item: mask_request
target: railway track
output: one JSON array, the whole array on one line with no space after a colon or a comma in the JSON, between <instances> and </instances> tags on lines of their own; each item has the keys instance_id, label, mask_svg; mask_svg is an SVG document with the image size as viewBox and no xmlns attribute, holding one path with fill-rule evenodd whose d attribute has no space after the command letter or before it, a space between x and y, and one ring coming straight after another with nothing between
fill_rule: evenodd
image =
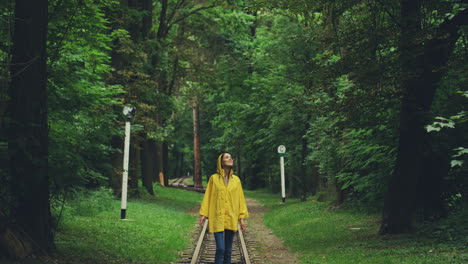
<instances>
[{"instance_id":1,"label":"railway track","mask_svg":"<svg viewBox=\"0 0 468 264\"><path fill-rule=\"evenodd\" d=\"M196 188L192 185L186 185L184 182L185 180L189 178L190 177L180 177L182 178L177 178L170 181L168 187L186 190L200 193L204 193L205 191L205 189L201 188Z\"/></svg>"},{"instance_id":2,"label":"railway track","mask_svg":"<svg viewBox=\"0 0 468 264\"><path fill-rule=\"evenodd\" d=\"M182 188L187 186L184 184L184 180L188 178L189 177L179 177L181 178L177 178L171 181L170 179L169 183L169 186L173 187L177 187Z\"/></svg>"},{"instance_id":3,"label":"railway track","mask_svg":"<svg viewBox=\"0 0 468 264\"><path fill-rule=\"evenodd\" d=\"M213 234L208 232L208 221L206 220L204 224L203 228L201 228L199 234L193 247L187 252L182 255L181 260L177 263L204 264L213 264L216 250L215 240ZM238 231L234 237L232 249L232 264L250 264L256 262L252 262L248 251L248 247L249 241L247 241L244 235L239 226Z\"/></svg>"}]
</instances>

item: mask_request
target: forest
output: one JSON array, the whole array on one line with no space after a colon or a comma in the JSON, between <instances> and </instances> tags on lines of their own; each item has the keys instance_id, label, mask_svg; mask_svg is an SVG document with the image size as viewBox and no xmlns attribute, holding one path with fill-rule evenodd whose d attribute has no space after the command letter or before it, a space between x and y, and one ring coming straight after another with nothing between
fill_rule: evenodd
<instances>
[{"instance_id":1,"label":"forest","mask_svg":"<svg viewBox=\"0 0 468 264\"><path fill-rule=\"evenodd\" d=\"M64 203L78 192L109 189L116 200L121 196L126 117L121 112L125 106L135 107L136 113L131 123L128 195L132 199L159 195L155 183L167 186L172 178L191 177L196 187L202 187L216 168L215 161L220 152L229 151L235 159L235 171L246 190L264 190L277 195L281 190L278 145L285 145L286 198L326 201L333 205L381 215L377 236L412 234L423 224L454 218L457 227L443 227L459 234L467 234L468 174L468 25L468 3L458 0L138 0L1 0L0 5L0 187L0 257L15 242L2 236L8 232L16 233L17 240L31 244L25 250L39 255L53 252L56 247L55 236Z\"/></svg>"}]
</instances>

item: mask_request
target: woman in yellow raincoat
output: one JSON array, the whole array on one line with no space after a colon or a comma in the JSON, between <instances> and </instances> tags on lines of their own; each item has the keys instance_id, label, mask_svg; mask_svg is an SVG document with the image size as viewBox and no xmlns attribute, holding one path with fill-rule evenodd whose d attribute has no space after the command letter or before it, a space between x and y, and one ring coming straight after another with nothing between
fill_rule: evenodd
<instances>
[{"instance_id":1,"label":"woman in yellow raincoat","mask_svg":"<svg viewBox=\"0 0 468 264\"><path fill-rule=\"evenodd\" d=\"M246 224L244 219L248 217L248 212L242 187L240 179L233 174L233 160L230 153L222 153L217 160L217 173L212 175L209 180L199 212L200 216L199 221L200 226L204 224L205 219L208 219L209 232L213 233L216 241L216 247L215 264L231 264L231 256L234 234L238 229L238 221L243 232L246 228Z\"/></svg>"}]
</instances>

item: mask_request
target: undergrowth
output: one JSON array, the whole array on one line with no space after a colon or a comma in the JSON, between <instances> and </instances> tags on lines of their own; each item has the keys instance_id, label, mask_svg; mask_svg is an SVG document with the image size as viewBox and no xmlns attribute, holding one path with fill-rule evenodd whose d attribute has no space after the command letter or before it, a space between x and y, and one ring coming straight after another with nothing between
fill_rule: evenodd
<instances>
[{"instance_id":1,"label":"undergrowth","mask_svg":"<svg viewBox=\"0 0 468 264\"><path fill-rule=\"evenodd\" d=\"M142 189L142 199L129 199L127 206L127 220L120 220L120 200L113 197L111 191L103 188L93 192L79 192L74 194L72 199L65 204L62 214L62 218L56 236L56 245L57 249L53 257L61 263L170 263L178 259L178 252L182 251L191 241L190 233L197 218L188 214L188 210L200 203L202 197L200 194L171 188L164 188L155 184L155 196L145 195Z\"/></svg>"},{"instance_id":2,"label":"undergrowth","mask_svg":"<svg viewBox=\"0 0 468 264\"><path fill-rule=\"evenodd\" d=\"M260 191L247 191L246 195L258 200L269 208L264 219L266 226L272 229L273 233L283 239L286 246L299 254L301 263L340 264L369 264L432 263L468 263L466 236L459 231L466 228L466 213L463 221L462 218L463 212L440 222L427 225L418 234L404 235L382 236L377 235L380 225L380 214L366 214L352 210L335 207L328 203L311 200L304 202L294 199L286 199L286 203L281 203L278 195L273 195Z\"/></svg>"}]
</instances>

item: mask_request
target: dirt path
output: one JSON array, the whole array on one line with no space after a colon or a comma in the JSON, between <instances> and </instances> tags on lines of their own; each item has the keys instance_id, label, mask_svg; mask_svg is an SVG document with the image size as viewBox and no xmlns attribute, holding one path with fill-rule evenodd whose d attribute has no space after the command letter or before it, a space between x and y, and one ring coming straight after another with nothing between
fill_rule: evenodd
<instances>
[{"instance_id":1,"label":"dirt path","mask_svg":"<svg viewBox=\"0 0 468 264\"><path fill-rule=\"evenodd\" d=\"M255 247L251 249L254 261L255 264L288 264L299 263L297 254L293 253L283 245L283 241L274 235L271 230L266 227L263 221L266 208L254 199L247 198L247 204L250 216L247 220L248 225L246 233L246 236L251 236L255 242Z\"/></svg>"}]
</instances>

